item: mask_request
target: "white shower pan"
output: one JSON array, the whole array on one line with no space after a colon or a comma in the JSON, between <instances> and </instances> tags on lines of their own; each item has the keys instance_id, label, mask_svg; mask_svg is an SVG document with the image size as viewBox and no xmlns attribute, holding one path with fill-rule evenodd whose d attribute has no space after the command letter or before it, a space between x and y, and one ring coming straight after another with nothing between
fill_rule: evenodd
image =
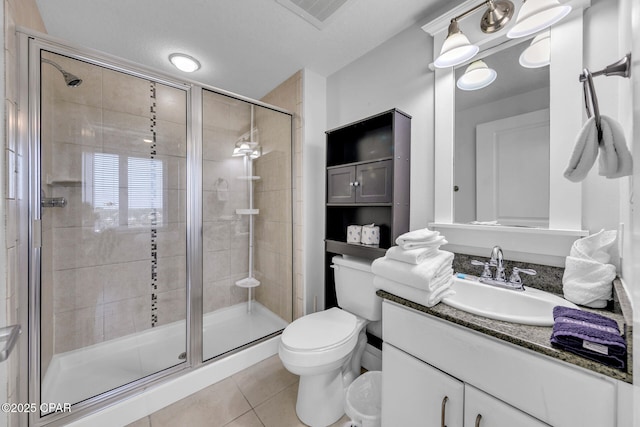
<instances>
[{"instance_id":1,"label":"white shower pan","mask_svg":"<svg viewBox=\"0 0 640 427\"><path fill-rule=\"evenodd\" d=\"M74 404L185 361L178 357L186 350L184 321L179 321L81 349L54 355L42 383L41 402L62 402ZM258 302L254 302L252 313L247 313L246 304L242 303L203 315L203 360L207 360L284 329L288 324Z\"/></svg>"}]
</instances>

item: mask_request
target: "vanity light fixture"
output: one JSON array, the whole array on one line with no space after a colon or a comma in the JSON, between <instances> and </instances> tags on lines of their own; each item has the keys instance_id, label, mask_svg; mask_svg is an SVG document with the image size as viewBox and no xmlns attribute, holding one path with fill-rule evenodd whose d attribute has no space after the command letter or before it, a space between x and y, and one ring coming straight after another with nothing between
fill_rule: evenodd
<instances>
[{"instance_id":1,"label":"vanity light fixture","mask_svg":"<svg viewBox=\"0 0 640 427\"><path fill-rule=\"evenodd\" d=\"M550 64L550 32L548 30L537 35L532 41L529 47L526 48L519 57L519 61L520 65L526 68L538 68L546 66Z\"/></svg>"},{"instance_id":2,"label":"vanity light fixture","mask_svg":"<svg viewBox=\"0 0 640 427\"><path fill-rule=\"evenodd\" d=\"M507 32L507 37L512 38L516 38L525 37L543 30L558 22L570 13L572 8L568 5L561 5L558 0L523 0L523 4L519 11L515 25Z\"/></svg>"},{"instance_id":3,"label":"vanity light fixture","mask_svg":"<svg viewBox=\"0 0 640 427\"><path fill-rule=\"evenodd\" d=\"M440 55L438 57L434 62L434 67L443 68L455 66L465 62L474 57L479 52L479 47L471 44L469 40L460 30L456 19L451 21L448 30L448 35L443 44Z\"/></svg>"},{"instance_id":4,"label":"vanity light fixture","mask_svg":"<svg viewBox=\"0 0 640 427\"><path fill-rule=\"evenodd\" d=\"M474 57L479 52L479 47L472 44L459 28L458 21L463 18L483 7L488 7L481 18L480 27L483 32L489 34L499 31L509 22L514 12L514 4L509 0L487 0L457 16L452 19L448 29L448 34L442 46L440 55L436 59L433 65L438 68L452 67L463 63Z\"/></svg>"},{"instance_id":5,"label":"vanity light fixture","mask_svg":"<svg viewBox=\"0 0 640 427\"><path fill-rule=\"evenodd\" d=\"M458 79L456 84L459 89L469 91L481 89L488 86L496 79L497 75L496 70L489 68L485 62L481 60L478 60L471 63L467 68L464 74Z\"/></svg>"},{"instance_id":6,"label":"vanity light fixture","mask_svg":"<svg viewBox=\"0 0 640 427\"><path fill-rule=\"evenodd\" d=\"M175 67L184 72L193 72L199 69L201 66L198 60L188 55L180 53L174 53L169 56L169 60Z\"/></svg>"}]
</instances>

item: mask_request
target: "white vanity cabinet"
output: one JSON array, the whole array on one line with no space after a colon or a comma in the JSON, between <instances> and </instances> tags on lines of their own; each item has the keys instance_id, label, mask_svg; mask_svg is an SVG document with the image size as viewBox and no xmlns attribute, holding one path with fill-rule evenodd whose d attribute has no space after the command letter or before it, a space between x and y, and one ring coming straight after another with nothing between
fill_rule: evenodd
<instances>
[{"instance_id":1,"label":"white vanity cabinet","mask_svg":"<svg viewBox=\"0 0 640 427\"><path fill-rule=\"evenodd\" d=\"M418 425L426 427L463 427L464 383L410 355L384 342L383 349L383 361L382 418L383 426L409 426Z\"/></svg>"},{"instance_id":2,"label":"white vanity cabinet","mask_svg":"<svg viewBox=\"0 0 640 427\"><path fill-rule=\"evenodd\" d=\"M464 426L483 427L544 427L548 425L507 404L502 401L487 394L470 385L466 384L465 389L464 420Z\"/></svg>"},{"instance_id":3,"label":"white vanity cabinet","mask_svg":"<svg viewBox=\"0 0 640 427\"><path fill-rule=\"evenodd\" d=\"M404 425L421 426L474 427L480 413L479 426L538 427L548 425L556 427L614 427L618 425L616 381L606 376L555 360L535 352L390 301L386 299L383 304L383 340L382 425L388 427ZM446 424L441 421L441 406L444 395L450 396L446 406Z\"/></svg>"},{"instance_id":4,"label":"white vanity cabinet","mask_svg":"<svg viewBox=\"0 0 640 427\"><path fill-rule=\"evenodd\" d=\"M547 425L501 401L443 372L385 342L383 349L382 425L386 426L459 427L466 426L517 427L542 427Z\"/></svg>"}]
</instances>

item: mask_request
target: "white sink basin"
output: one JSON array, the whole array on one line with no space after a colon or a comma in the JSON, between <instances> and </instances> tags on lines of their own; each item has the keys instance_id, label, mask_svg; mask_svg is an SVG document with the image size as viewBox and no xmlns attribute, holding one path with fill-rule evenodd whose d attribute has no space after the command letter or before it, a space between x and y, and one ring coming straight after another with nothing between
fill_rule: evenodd
<instances>
[{"instance_id":1,"label":"white sink basin","mask_svg":"<svg viewBox=\"0 0 640 427\"><path fill-rule=\"evenodd\" d=\"M501 288L481 283L476 280L463 279L455 277L452 288L457 293L443 299L442 302L452 307L474 314L493 319L522 324L541 326L550 326L554 324L553 313L553 308L558 305L575 308L579 308L576 305L556 295L536 289L527 287L522 291Z\"/></svg>"}]
</instances>

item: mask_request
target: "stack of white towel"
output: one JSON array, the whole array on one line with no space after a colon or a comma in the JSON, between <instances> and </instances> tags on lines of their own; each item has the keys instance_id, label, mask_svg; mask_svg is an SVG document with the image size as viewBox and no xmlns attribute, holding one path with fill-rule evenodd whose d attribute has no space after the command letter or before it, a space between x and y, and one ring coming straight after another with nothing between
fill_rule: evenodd
<instances>
[{"instance_id":1,"label":"stack of white towel","mask_svg":"<svg viewBox=\"0 0 640 427\"><path fill-rule=\"evenodd\" d=\"M452 265L454 254L446 251L440 250L440 246L447 243L444 237L439 232L426 229L427 228L403 234L396 239L396 245L387 250L385 257L376 259L372 264L372 271L375 275L374 280L375 287L429 307L436 305L445 297L455 293L451 288L453 280L453 270Z\"/></svg>"}]
</instances>

